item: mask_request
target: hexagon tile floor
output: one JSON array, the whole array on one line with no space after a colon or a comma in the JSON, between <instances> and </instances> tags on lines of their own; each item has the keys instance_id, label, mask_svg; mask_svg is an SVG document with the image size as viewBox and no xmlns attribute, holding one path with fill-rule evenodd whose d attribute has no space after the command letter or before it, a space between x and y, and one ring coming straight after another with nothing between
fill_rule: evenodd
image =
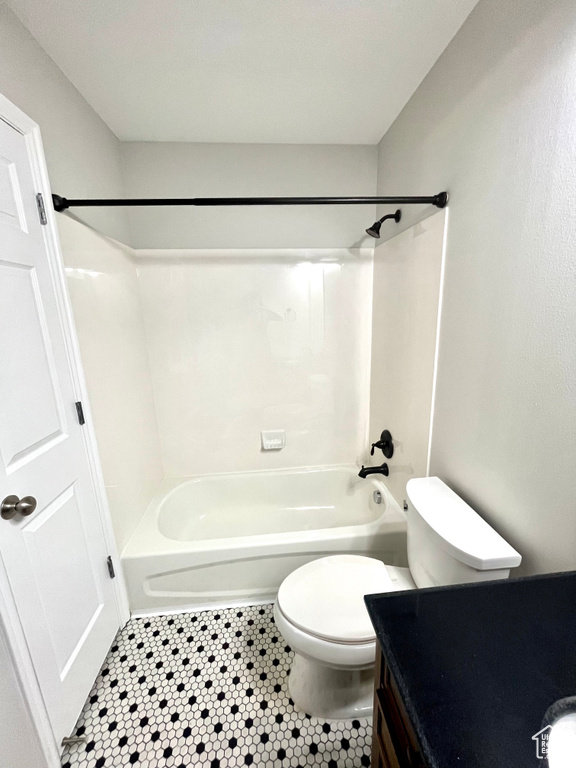
<instances>
[{"instance_id":1,"label":"hexagon tile floor","mask_svg":"<svg viewBox=\"0 0 576 768\"><path fill-rule=\"evenodd\" d=\"M352 768L370 765L371 724L366 720L327 722L296 711L287 692L287 679L292 653L275 627L271 605L132 619L118 635L78 721L74 735L84 735L86 742L66 748L62 762L64 768L166 768L254 766Z\"/></svg>"}]
</instances>

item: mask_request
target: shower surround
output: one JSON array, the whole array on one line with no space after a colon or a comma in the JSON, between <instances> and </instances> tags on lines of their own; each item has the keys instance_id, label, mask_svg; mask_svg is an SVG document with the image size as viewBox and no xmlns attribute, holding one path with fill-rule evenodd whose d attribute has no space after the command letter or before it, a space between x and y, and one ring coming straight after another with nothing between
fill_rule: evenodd
<instances>
[{"instance_id":1,"label":"shower surround","mask_svg":"<svg viewBox=\"0 0 576 768\"><path fill-rule=\"evenodd\" d=\"M360 456L367 440L370 362L372 271L372 250L319 250L137 251L138 274L165 477L354 463ZM280 428L286 431L286 447L279 451L261 451L260 431Z\"/></svg>"}]
</instances>

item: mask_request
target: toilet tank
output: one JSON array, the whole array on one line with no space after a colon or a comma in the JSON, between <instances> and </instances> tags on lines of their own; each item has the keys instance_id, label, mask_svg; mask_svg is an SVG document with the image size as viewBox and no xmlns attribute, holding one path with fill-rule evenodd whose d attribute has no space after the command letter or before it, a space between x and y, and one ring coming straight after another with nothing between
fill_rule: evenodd
<instances>
[{"instance_id":1,"label":"toilet tank","mask_svg":"<svg viewBox=\"0 0 576 768\"><path fill-rule=\"evenodd\" d=\"M510 570L520 564L521 556L485 521L465 502L441 480L436 477L411 479L407 484L408 507L407 514L407 534L408 560L412 577L418 588L508 578Z\"/></svg>"}]
</instances>

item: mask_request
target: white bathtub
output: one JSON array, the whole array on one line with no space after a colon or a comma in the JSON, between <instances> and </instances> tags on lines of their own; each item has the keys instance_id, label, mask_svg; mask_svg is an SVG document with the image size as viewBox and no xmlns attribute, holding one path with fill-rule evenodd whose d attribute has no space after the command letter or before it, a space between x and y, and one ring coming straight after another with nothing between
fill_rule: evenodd
<instances>
[{"instance_id":1,"label":"white bathtub","mask_svg":"<svg viewBox=\"0 0 576 768\"><path fill-rule=\"evenodd\" d=\"M392 565L406 565L406 524L404 515L378 476L360 480L356 466L228 474L164 480L121 556L127 582L132 610L138 613L272 601L284 577L305 562L334 553L358 553L377 557ZM383 503L377 504L372 496L378 489Z\"/></svg>"}]
</instances>

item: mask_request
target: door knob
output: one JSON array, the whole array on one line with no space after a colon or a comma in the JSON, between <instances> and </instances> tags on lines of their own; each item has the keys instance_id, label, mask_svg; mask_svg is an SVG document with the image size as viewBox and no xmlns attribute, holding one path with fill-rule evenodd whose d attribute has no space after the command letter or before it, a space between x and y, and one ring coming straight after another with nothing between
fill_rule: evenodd
<instances>
[{"instance_id":1,"label":"door knob","mask_svg":"<svg viewBox=\"0 0 576 768\"><path fill-rule=\"evenodd\" d=\"M18 514L28 516L32 514L36 508L37 502L35 498L31 496L27 496L21 499L15 495L8 495L2 502L0 506L0 516L5 520L13 519Z\"/></svg>"}]
</instances>

